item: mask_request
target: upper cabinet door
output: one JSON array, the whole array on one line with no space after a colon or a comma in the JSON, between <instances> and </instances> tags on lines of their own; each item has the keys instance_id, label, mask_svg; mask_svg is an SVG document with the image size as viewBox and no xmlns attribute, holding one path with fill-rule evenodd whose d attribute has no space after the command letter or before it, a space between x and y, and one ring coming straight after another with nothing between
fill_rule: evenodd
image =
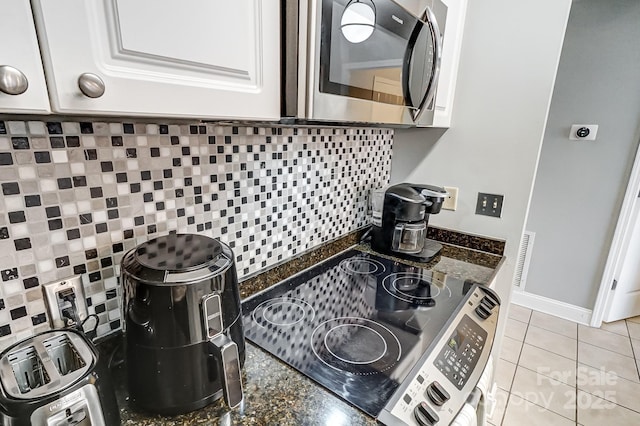
<instances>
[{"instance_id":1,"label":"upper cabinet door","mask_svg":"<svg viewBox=\"0 0 640 426\"><path fill-rule=\"evenodd\" d=\"M0 112L7 113L46 113L50 111L46 84L29 0L4 0L2 4L3 12L0 27Z\"/></svg>"},{"instance_id":2,"label":"upper cabinet door","mask_svg":"<svg viewBox=\"0 0 640 426\"><path fill-rule=\"evenodd\" d=\"M435 106L434 121L432 127L450 127L452 115L460 56L463 38L463 34L467 5L467 0L441 0L448 8L447 14L442 55L440 75L435 102Z\"/></svg>"},{"instance_id":3,"label":"upper cabinet door","mask_svg":"<svg viewBox=\"0 0 640 426\"><path fill-rule=\"evenodd\" d=\"M280 117L280 32L278 0L244 0L240 1L200 0L34 0L33 5L53 111L60 113L92 113L110 115L127 115L276 120Z\"/></svg>"}]
</instances>

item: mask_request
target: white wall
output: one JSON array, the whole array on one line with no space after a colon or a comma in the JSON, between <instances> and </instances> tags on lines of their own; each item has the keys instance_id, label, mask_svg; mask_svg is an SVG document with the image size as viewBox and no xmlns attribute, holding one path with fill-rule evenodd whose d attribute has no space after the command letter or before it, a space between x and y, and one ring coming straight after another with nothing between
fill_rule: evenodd
<instances>
[{"instance_id":1,"label":"white wall","mask_svg":"<svg viewBox=\"0 0 640 426\"><path fill-rule=\"evenodd\" d=\"M468 7L451 128L444 133L437 129L414 129L397 131L393 147L392 182L407 181L460 187L457 212L445 211L431 217L430 223L442 227L505 239L507 260L498 277L497 289L505 303L509 300L515 260L526 218L528 206L570 6L570 0L509 1L505 0L488 0L468 2ZM505 195L502 219L474 215L478 191Z\"/></svg>"},{"instance_id":2,"label":"white wall","mask_svg":"<svg viewBox=\"0 0 640 426\"><path fill-rule=\"evenodd\" d=\"M569 20L532 200L531 210L526 229L536 233L525 292L588 309L593 308L637 146L640 127L640 0L581 0L574 2ZM569 127L574 123L591 123L599 125L597 140L577 142L568 140Z\"/></svg>"}]
</instances>

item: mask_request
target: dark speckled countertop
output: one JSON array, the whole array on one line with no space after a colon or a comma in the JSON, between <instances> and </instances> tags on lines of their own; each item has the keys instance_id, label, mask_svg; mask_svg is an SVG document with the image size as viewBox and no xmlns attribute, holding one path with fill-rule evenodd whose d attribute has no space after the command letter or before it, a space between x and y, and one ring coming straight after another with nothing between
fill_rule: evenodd
<instances>
[{"instance_id":1,"label":"dark speckled countertop","mask_svg":"<svg viewBox=\"0 0 640 426\"><path fill-rule=\"evenodd\" d=\"M124 365L112 368L123 425L329 425L333 426L348 425L375 425L376 421L342 400L285 364L247 341L243 380L245 398L241 406L230 411L221 400L194 412L174 417L154 416L133 411L129 408ZM502 263L503 242L479 237L467 238L463 234L455 233L448 234L446 230L438 230L429 236L443 241L449 238L457 245L445 244L441 254L427 264L416 264L457 278L489 284ZM362 232L356 232L312 251L240 283L241 295L243 299L354 245L365 252L370 250L368 244L359 244Z\"/></svg>"}]
</instances>

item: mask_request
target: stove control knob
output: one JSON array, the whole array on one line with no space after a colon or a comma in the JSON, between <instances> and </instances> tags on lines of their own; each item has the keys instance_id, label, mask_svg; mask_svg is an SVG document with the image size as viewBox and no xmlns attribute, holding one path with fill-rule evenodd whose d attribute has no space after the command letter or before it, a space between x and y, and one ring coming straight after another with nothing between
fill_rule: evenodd
<instances>
[{"instance_id":1,"label":"stove control knob","mask_svg":"<svg viewBox=\"0 0 640 426\"><path fill-rule=\"evenodd\" d=\"M475 310L479 317L484 320L490 317L493 309L497 304L491 297L485 296Z\"/></svg>"},{"instance_id":2,"label":"stove control knob","mask_svg":"<svg viewBox=\"0 0 640 426\"><path fill-rule=\"evenodd\" d=\"M483 320L485 320L491 316L492 312L490 308L483 304L480 304L475 310L476 314Z\"/></svg>"},{"instance_id":3,"label":"stove control knob","mask_svg":"<svg viewBox=\"0 0 640 426\"><path fill-rule=\"evenodd\" d=\"M415 407L414 412L414 416L416 420L420 426L432 426L436 424L439 420L438 415L423 401Z\"/></svg>"},{"instance_id":4,"label":"stove control knob","mask_svg":"<svg viewBox=\"0 0 640 426\"><path fill-rule=\"evenodd\" d=\"M434 381L427 387L426 394L433 403L438 406L442 406L444 403L450 399L450 396L443 386L436 381Z\"/></svg>"},{"instance_id":5,"label":"stove control knob","mask_svg":"<svg viewBox=\"0 0 640 426\"><path fill-rule=\"evenodd\" d=\"M486 294L481 301L481 303L486 305L487 306L491 309L492 309L499 304L499 301L496 299L490 294Z\"/></svg>"}]
</instances>

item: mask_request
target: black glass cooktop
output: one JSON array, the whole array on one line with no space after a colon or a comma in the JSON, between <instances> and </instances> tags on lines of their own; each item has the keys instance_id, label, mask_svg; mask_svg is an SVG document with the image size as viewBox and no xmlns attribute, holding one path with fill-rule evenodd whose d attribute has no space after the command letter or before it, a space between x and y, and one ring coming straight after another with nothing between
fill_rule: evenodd
<instances>
[{"instance_id":1,"label":"black glass cooktop","mask_svg":"<svg viewBox=\"0 0 640 426\"><path fill-rule=\"evenodd\" d=\"M444 275L355 250L349 250L251 297L242 303L246 338L373 417L377 417L398 386L436 337L473 285Z\"/></svg>"}]
</instances>

